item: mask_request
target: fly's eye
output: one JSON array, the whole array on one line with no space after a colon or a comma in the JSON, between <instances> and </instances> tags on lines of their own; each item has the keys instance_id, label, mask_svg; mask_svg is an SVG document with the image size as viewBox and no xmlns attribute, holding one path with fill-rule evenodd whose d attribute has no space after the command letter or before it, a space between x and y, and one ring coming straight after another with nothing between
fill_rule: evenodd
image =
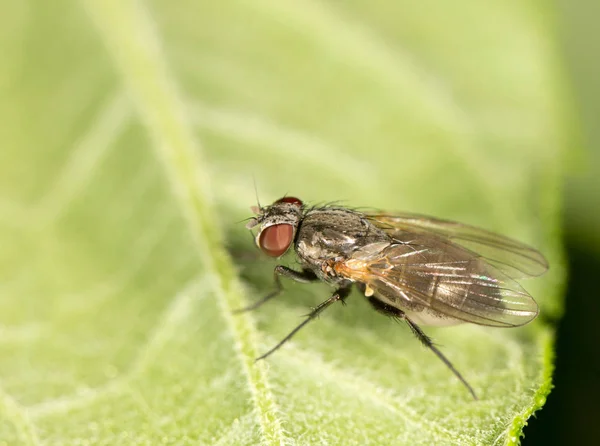
<instances>
[{"instance_id":1,"label":"fly's eye","mask_svg":"<svg viewBox=\"0 0 600 446\"><path fill-rule=\"evenodd\" d=\"M288 197L284 197L276 201L275 203L288 203L293 204L299 207L302 207L303 203L301 200L295 197L287 196Z\"/></svg>"},{"instance_id":2,"label":"fly's eye","mask_svg":"<svg viewBox=\"0 0 600 446\"><path fill-rule=\"evenodd\" d=\"M284 254L289 247L293 239L293 226L289 224L275 224L277 225L270 226L264 229L260 234L258 243L261 250L268 255L274 257L278 257Z\"/></svg>"}]
</instances>

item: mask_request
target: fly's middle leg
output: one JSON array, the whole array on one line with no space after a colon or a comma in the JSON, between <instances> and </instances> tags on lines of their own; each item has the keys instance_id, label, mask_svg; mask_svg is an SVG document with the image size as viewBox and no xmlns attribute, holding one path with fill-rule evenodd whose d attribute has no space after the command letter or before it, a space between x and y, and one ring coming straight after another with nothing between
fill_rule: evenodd
<instances>
[{"instance_id":1,"label":"fly's middle leg","mask_svg":"<svg viewBox=\"0 0 600 446\"><path fill-rule=\"evenodd\" d=\"M254 310L273 298L279 295L283 290L280 278L282 276L287 277L295 281L303 283L308 283L319 280L315 273L311 270L307 269L303 269L302 271L296 271L290 268L280 265L279 265L274 268L274 275L275 289L264 297L256 302L246 307L236 310L235 313L237 313Z\"/></svg>"}]
</instances>

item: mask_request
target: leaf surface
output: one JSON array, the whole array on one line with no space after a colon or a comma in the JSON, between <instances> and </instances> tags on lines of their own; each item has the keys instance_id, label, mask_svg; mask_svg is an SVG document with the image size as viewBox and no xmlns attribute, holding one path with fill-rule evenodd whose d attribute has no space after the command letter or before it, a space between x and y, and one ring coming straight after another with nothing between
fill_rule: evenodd
<instances>
[{"instance_id":1,"label":"leaf surface","mask_svg":"<svg viewBox=\"0 0 600 446\"><path fill-rule=\"evenodd\" d=\"M548 321L560 315L563 274L557 233L563 132L550 14L535 2L386 2L250 1L244 2L86 1L59 0L51 3L5 2L0 7L0 123L0 365L0 444L443 444L516 444L528 417L543 404L551 385L553 327ZM346 308L333 307L265 362L253 361L298 323L298 317L331 293L325 285L286 284L285 294L254 313L233 316L234 310L270 291L273 262L259 258L240 220L249 216L248 207L256 202L251 178L255 177L264 203L291 192L310 203L342 199L349 204L426 213L476 224L533 244L546 254L553 268L545 278L524 284L540 303L543 317L523 329L505 330L468 326L427 330L481 396L477 403L434 355L424 350L405 328L372 312L358 293L352 295Z\"/></svg>"}]
</instances>

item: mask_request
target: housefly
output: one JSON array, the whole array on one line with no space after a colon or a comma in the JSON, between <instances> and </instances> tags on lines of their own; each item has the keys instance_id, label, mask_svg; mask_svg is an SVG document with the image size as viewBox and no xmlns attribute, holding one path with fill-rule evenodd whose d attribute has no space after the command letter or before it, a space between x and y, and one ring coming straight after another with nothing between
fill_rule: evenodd
<instances>
[{"instance_id":1,"label":"housefly","mask_svg":"<svg viewBox=\"0 0 600 446\"><path fill-rule=\"evenodd\" d=\"M251 208L255 214L245 226L249 229L257 227L256 244L266 255L279 258L293 247L302 268L298 271L279 264L274 270L275 290L244 310L253 310L282 292L281 276L305 283L321 280L336 287L334 293L310 312L307 318L274 347L259 358L265 358L279 348L302 328L332 304L347 299L354 284L377 311L405 322L420 342L436 354L477 399L474 390L421 329L420 325L449 325L465 322L494 327L518 327L531 321L538 315L538 306L532 297L517 283L516 279L542 275L548 268L547 260L538 251L517 241L468 225L415 214L375 212L367 213L335 205L308 207L298 198L286 196L268 206Z\"/></svg>"}]
</instances>

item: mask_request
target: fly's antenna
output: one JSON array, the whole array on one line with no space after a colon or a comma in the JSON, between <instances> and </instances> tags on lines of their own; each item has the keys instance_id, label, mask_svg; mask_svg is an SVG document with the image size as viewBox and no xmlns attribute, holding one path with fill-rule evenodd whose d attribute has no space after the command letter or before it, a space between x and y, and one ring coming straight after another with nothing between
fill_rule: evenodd
<instances>
[{"instance_id":1,"label":"fly's antenna","mask_svg":"<svg viewBox=\"0 0 600 446\"><path fill-rule=\"evenodd\" d=\"M252 179L253 177L253 182L255 193L256 201L259 209L261 209L262 208L260 204L259 197L256 180L255 176L253 174Z\"/></svg>"}]
</instances>

